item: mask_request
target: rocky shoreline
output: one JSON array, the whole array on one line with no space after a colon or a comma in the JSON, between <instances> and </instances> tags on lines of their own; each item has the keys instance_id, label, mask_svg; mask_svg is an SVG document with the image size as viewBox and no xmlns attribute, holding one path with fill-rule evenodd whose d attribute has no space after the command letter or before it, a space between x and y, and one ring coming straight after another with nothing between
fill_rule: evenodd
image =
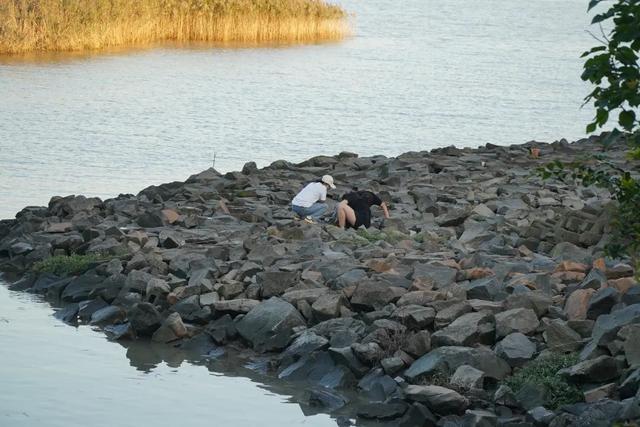
<instances>
[{"instance_id":1,"label":"rocky shoreline","mask_svg":"<svg viewBox=\"0 0 640 427\"><path fill-rule=\"evenodd\" d=\"M534 169L554 159L566 161L597 153L615 164L626 164L622 146L603 152L595 137L569 144L565 141L462 149L451 147L403 154L394 159L380 156L361 158L351 153L315 157L297 165L281 160L261 169L248 162L241 171L222 174L210 169L179 182L149 187L139 193L106 200L73 196L52 198L48 207L26 207L12 220L0 220L0 266L12 289L42 294L61 309L56 316L68 323L100 326L111 340L146 340L194 349L215 359L228 347L248 357L258 356L271 376L307 387L309 404L333 414L351 404L360 421L392 426L582 426L632 422L640 420L640 291L630 262L603 257L613 201L606 190L541 180ZM331 194L335 200L354 186L379 193L390 207L391 218L368 230L343 230L328 224L310 224L294 220L288 203L303 183L331 173L339 188ZM531 147L540 148L540 159L529 156Z\"/></svg>"}]
</instances>

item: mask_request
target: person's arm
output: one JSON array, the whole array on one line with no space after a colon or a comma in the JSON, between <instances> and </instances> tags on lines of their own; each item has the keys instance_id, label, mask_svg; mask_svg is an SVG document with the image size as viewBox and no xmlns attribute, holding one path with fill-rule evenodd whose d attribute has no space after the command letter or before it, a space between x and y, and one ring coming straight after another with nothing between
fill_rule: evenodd
<instances>
[{"instance_id":1,"label":"person's arm","mask_svg":"<svg viewBox=\"0 0 640 427\"><path fill-rule=\"evenodd\" d=\"M389 212L387 206L385 202L382 202L380 205L380 206L382 209L384 214L384 218L387 219L391 218L390 217Z\"/></svg>"},{"instance_id":2,"label":"person's arm","mask_svg":"<svg viewBox=\"0 0 640 427\"><path fill-rule=\"evenodd\" d=\"M326 201L327 193L327 189L324 184L320 184L321 186L319 197L319 201L323 202Z\"/></svg>"}]
</instances>

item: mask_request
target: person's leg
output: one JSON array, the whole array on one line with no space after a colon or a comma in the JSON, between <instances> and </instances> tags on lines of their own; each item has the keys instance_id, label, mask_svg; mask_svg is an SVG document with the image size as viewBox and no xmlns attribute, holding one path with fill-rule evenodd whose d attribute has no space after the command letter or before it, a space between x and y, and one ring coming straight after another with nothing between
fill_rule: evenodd
<instances>
[{"instance_id":1,"label":"person's leg","mask_svg":"<svg viewBox=\"0 0 640 427\"><path fill-rule=\"evenodd\" d=\"M356 218L354 210L349 206L347 201L342 201L338 206L338 226L343 229L346 225L348 223L353 226L356 222Z\"/></svg>"},{"instance_id":2,"label":"person's leg","mask_svg":"<svg viewBox=\"0 0 640 427\"><path fill-rule=\"evenodd\" d=\"M302 218L304 218L306 215L307 217L306 208L300 206L292 205L292 211L297 215Z\"/></svg>"},{"instance_id":3,"label":"person's leg","mask_svg":"<svg viewBox=\"0 0 640 427\"><path fill-rule=\"evenodd\" d=\"M311 217L315 220L318 220L326 211L328 207L326 203L315 202L312 206L311 206L305 209L306 211L306 215Z\"/></svg>"}]
</instances>

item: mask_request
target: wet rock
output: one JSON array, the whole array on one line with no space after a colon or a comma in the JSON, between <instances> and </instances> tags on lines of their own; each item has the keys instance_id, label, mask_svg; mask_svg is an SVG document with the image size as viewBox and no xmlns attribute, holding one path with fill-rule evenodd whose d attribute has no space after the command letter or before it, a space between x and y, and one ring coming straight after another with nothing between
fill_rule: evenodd
<instances>
[{"instance_id":1,"label":"wet rock","mask_svg":"<svg viewBox=\"0 0 640 427\"><path fill-rule=\"evenodd\" d=\"M185 337L188 335L187 329L178 313L171 313L162 323L160 327L152 334L152 341L157 342L169 343Z\"/></svg>"},{"instance_id":2,"label":"wet rock","mask_svg":"<svg viewBox=\"0 0 640 427\"><path fill-rule=\"evenodd\" d=\"M366 419L371 419L386 420L399 418L407 412L408 406L405 402L400 402L398 403L372 403L366 404L358 408L357 415Z\"/></svg>"},{"instance_id":3,"label":"wet rock","mask_svg":"<svg viewBox=\"0 0 640 427\"><path fill-rule=\"evenodd\" d=\"M325 387L319 386L314 386L309 391L308 402L310 406L331 412L335 411L343 407L348 403L345 397L335 391Z\"/></svg>"},{"instance_id":4,"label":"wet rock","mask_svg":"<svg viewBox=\"0 0 640 427\"><path fill-rule=\"evenodd\" d=\"M101 298L91 300L83 301L79 303L78 317L82 320L87 320L91 319L92 315L97 311L108 306L108 304Z\"/></svg>"},{"instance_id":5,"label":"wet rock","mask_svg":"<svg viewBox=\"0 0 640 427\"><path fill-rule=\"evenodd\" d=\"M79 306L77 303L73 303L67 305L62 309L55 312L54 317L66 323L72 324L77 321L77 317Z\"/></svg>"},{"instance_id":6,"label":"wet rock","mask_svg":"<svg viewBox=\"0 0 640 427\"><path fill-rule=\"evenodd\" d=\"M398 420L397 425L399 427L412 427L416 426L429 427L435 427L437 422L436 418L430 410L424 405L415 401L410 407L402 418Z\"/></svg>"},{"instance_id":7,"label":"wet rock","mask_svg":"<svg viewBox=\"0 0 640 427\"><path fill-rule=\"evenodd\" d=\"M433 411L442 414L459 413L463 413L470 403L465 397L450 389L444 387L434 386L408 385L404 390L405 397L410 400L424 403Z\"/></svg>"},{"instance_id":8,"label":"wet rock","mask_svg":"<svg viewBox=\"0 0 640 427\"><path fill-rule=\"evenodd\" d=\"M126 317L126 312L119 307L115 306L106 306L96 311L91 315L90 324L93 325L97 325L101 326L108 325L112 325L124 321Z\"/></svg>"},{"instance_id":9,"label":"wet rock","mask_svg":"<svg viewBox=\"0 0 640 427\"><path fill-rule=\"evenodd\" d=\"M94 272L88 272L72 280L64 289L61 296L62 300L68 302L79 302L88 299L92 290L98 286L104 281L103 277L99 276Z\"/></svg>"},{"instance_id":10,"label":"wet rock","mask_svg":"<svg viewBox=\"0 0 640 427\"><path fill-rule=\"evenodd\" d=\"M161 324L162 318L155 306L149 303L137 303L128 312L128 318L131 325L136 334L142 336L149 336L153 334Z\"/></svg>"},{"instance_id":11,"label":"wet rock","mask_svg":"<svg viewBox=\"0 0 640 427\"><path fill-rule=\"evenodd\" d=\"M129 322L124 324L112 325L105 326L104 330L109 340L131 339L135 338L135 334Z\"/></svg>"},{"instance_id":12,"label":"wet rock","mask_svg":"<svg viewBox=\"0 0 640 427\"><path fill-rule=\"evenodd\" d=\"M293 327L306 325L305 321L297 310L290 303L278 298L274 297L261 303L248 312L237 325L238 332L244 339L250 342L254 349L261 351L270 351L283 349L287 346L291 338Z\"/></svg>"},{"instance_id":13,"label":"wet rock","mask_svg":"<svg viewBox=\"0 0 640 427\"><path fill-rule=\"evenodd\" d=\"M539 321L534 311L530 309L513 309L500 313L496 314L495 318L496 324L496 337L504 337L509 334L515 332L519 332L525 334L533 333L539 327Z\"/></svg>"}]
</instances>

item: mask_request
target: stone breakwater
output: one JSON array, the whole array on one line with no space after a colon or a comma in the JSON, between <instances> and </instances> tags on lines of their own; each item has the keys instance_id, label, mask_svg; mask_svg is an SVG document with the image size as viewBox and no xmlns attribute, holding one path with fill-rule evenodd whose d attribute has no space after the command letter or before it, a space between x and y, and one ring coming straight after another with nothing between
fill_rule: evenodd
<instances>
[{"instance_id":1,"label":"stone breakwater","mask_svg":"<svg viewBox=\"0 0 640 427\"><path fill-rule=\"evenodd\" d=\"M148 339L170 345L196 347L204 354L219 354L225 345L269 360L268 369L273 376L308 388L309 401L327 412L340 411L348 402L349 391L357 390L362 400L354 410L361 420L374 419L393 426L569 426L606 425L640 418L640 291L628 261L603 258L613 201L606 190L539 179L534 168L554 159L566 161L597 152L615 164L625 164L624 150L615 147L604 153L595 139L472 149L443 148L427 152L411 152L392 158L380 156L361 158L352 153L315 157L296 165L280 160L261 170L250 162L239 172L220 174L211 168L186 180L146 188L137 195L122 195L105 201L81 196L53 197L47 207L26 207L12 220L0 221L0 268L12 281L11 288L41 294L62 307L57 316L70 324L85 323L101 327L112 340ZM342 230L332 225L295 222L288 204L302 184L324 174L332 174L338 185L334 199L354 186L378 192L390 207L391 218L366 231ZM557 354L569 354L570 364L549 376L573 393L570 400L558 401L558 390L527 377L517 384L518 373ZM73 254L97 256L77 274L34 273L34 262ZM530 158L529 148L540 148L540 159Z\"/></svg>"}]
</instances>

